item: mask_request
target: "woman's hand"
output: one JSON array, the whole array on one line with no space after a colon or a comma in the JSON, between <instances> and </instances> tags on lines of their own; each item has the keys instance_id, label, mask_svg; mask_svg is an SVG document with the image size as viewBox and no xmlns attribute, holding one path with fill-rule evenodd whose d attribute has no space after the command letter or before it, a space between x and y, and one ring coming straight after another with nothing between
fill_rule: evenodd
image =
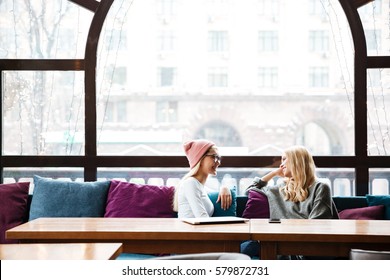
<instances>
[{"instance_id":1,"label":"woman's hand","mask_svg":"<svg viewBox=\"0 0 390 280\"><path fill-rule=\"evenodd\" d=\"M230 189L227 187L221 187L220 190L218 197L216 202L218 203L220 200L221 204L221 208L224 210L226 210L231 206L232 202L232 197Z\"/></svg>"},{"instance_id":2,"label":"woman's hand","mask_svg":"<svg viewBox=\"0 0 390 280\"><path fill-rule=\"evenodd\" d=\"M262 177L261 179L262 181L267 182L269 181L276 176L283 177L284 177L283 170L281 167L277 167L279 168L275 169Z\"/></svg>"},{"instance_id":3,"label":"woman's hand","mask_svg":"<svg viewBox=\"0 0 390 280\"><path fill-rule=\"evenodd\" d=\"M274 172L275 172L275 176L284 177L284 175L282 167L277 168Z\"/></svg>"}]
</instances>

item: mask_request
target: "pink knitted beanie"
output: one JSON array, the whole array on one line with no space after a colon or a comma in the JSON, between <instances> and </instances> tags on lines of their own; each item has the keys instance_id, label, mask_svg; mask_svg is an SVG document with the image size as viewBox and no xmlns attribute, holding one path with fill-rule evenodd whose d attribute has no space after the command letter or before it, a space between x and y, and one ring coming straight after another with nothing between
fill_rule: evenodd
<instances>
[{"instance_id":1,"label":"pink knitted beanie","mask_svg":"<svg viewBox=\"0 0 390 280\"><path fill-rule=\"evenodd\" d=\"M209 148L215 145L213 142L203 139L198 139L200 140L196 140L190 141L185 143L183 147L189 163L191 169L199 162L202 157L207 151Z\"/></svg>"}]
</instances>

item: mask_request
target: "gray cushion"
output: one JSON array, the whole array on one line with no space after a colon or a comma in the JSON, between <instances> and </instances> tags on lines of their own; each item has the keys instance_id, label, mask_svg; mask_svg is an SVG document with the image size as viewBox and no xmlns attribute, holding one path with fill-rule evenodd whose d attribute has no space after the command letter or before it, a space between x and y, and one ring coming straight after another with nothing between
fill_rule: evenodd
<instances>
[{"instance_id":1,"label":"gray cushion","mask_svg":"<svg viewBox=\"0 0 390 280\"><path fill-rule=\"evenodd\" d=\"M50 179L34 175L34 188L30 211L29 220L32 220L41 217L103 217L104 215L110 181L94 182L72 182Z\"/></svg>"}]
</instances>

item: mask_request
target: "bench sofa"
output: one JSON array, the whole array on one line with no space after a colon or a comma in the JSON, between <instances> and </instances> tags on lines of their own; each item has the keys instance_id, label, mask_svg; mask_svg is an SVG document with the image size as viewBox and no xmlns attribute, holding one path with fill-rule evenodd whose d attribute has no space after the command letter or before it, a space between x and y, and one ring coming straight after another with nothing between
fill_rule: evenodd
<instances>
[{"instance_id":1,"label":"bench sofa","mask_svg":"<svg viewBox=\"0 0 390 280\"><path fill-rule=\"evenodd\" d=\"M385 220L390 220L390 195L367 195L365 196L334 196L333 201L337 209L340 219L362 219ZM266 196L256 200L256 196L261 196L258 194L252 194L250 192L248 196L237 196L236 200L237 206L236 212L237 216L243 216L249 218L269 218L269 212L264 206L268 207ZM247 213L250 208L251 200L254 198L250 196L255 196L254 202L255 206L253 211L257 211L257 215L251 216L251 213Z\"/></svg>"},{"instance_id":2,"label":"bench sofa","mask_svg":"<svg viewBox=\"0 0 390 280\"><path fill-rule=\"evenodd\" d=\"M38 176L34 176L34 188L32 194L29 194L29 183L25 182L5 184L0 185L0 243L15 243L19 241L5 239L5 231L27 221L41 217L170 217L178 217L172 209L172 201L175 187L169 186L157 186L137 184L121 181L113 180L90 182L74 182L45 178ZM339 212L340 218L351 219L390 219L390 195L368 195L352 197L334 197L334 201ZM269 208L267 198L258 192L252 191L246 196L236 196L236 189L231 189L233 200L232 206L226 211L222 210L220 205L216 203L218 192L210 193L209 195L214 204L215 210L214 216L237 216L249 218L269 218Z\"/></svg>"}]
</instances>

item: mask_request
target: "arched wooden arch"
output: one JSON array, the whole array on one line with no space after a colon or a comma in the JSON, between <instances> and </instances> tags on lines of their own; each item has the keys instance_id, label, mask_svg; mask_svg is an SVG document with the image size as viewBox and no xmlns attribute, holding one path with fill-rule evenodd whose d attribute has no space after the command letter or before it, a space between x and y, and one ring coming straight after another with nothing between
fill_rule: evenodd
<instances>
[{"instance_id":1,"label":"arched wooden arch","mask_svg":"<svg viewBox=\"0 0 390 280\"><path fill-rule=\"evenodd\" d=\"M367 48L363 26L359 15L357 9L374 0L339 0L348 21L353 40L355 53L354 60L354 105L355 145L355 154L354 165L356 173L356 195L363 195L367 193L369 184L369 167L384 167L388 166L386 157L368 157L367 150L368 137L367 136L367 114L357 114L357 112L367 112L367 69L372 68L390 68L390 56L367 56Z\"/></svg>"},{"instance_id":2,"label":"arched wooden arch","mask_svg":"<svg viewBox=\"0 0 390 280\"><path fill-rule=\"evenodd\" d=\"M97 52L98 42L104 22L114 0L102 0L98 2L94 0L69 0L93 12L94 12L87 38L84 61L85 69L84 67L85 75L85 156L93 158L97 156L97 148L96 117L96 78ZM97 172L96 167L88 167L86 166L84 170L84 176L85 180L95 180L97 176Z\"/></svg>"}]
</instances>

